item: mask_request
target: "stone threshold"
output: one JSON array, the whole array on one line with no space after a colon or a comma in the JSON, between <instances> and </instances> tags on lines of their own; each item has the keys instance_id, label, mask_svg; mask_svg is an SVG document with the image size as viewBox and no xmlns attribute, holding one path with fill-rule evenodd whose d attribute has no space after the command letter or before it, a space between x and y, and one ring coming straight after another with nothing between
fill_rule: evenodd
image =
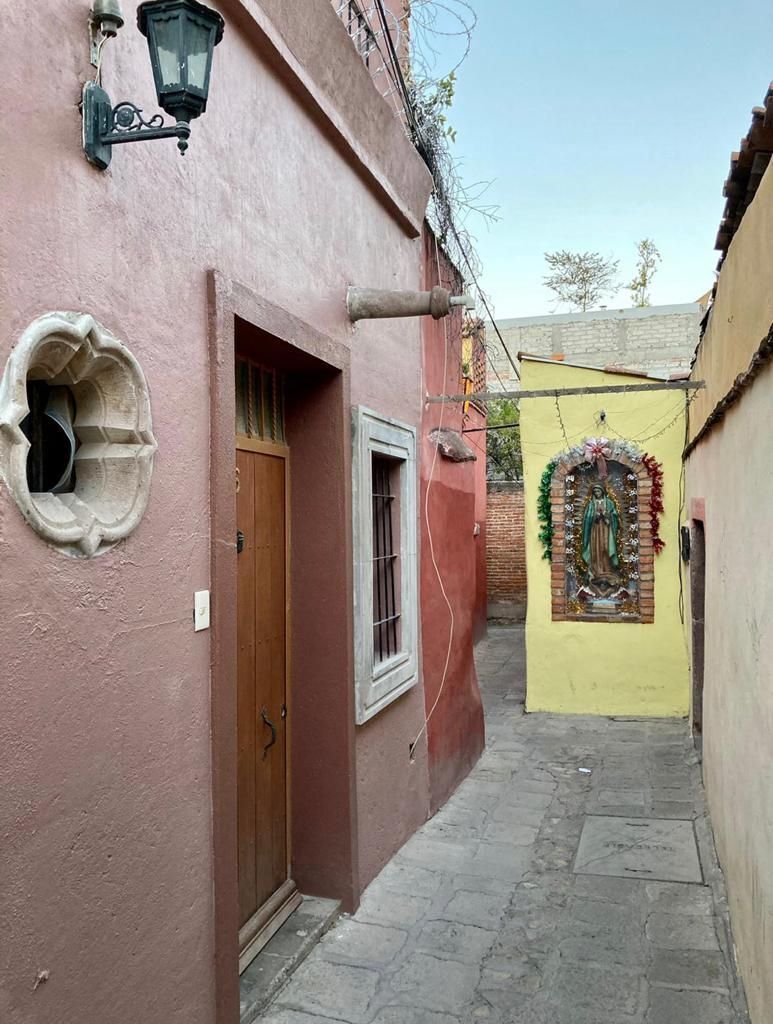
<instances>
[{"instance_id":1,"label":"stone threshold","mask_svg":"<svg viewBox=\"0 0 773 1024\"><path fill-rule=\"evenodd\" d=\"M301 905L288 919L270 940L240 977L240 1024L252 1024L258 1017L307 957L324 933L332 926L340 912L340 902L332 900L305 896Z\"/></svg>"}]
</instances>

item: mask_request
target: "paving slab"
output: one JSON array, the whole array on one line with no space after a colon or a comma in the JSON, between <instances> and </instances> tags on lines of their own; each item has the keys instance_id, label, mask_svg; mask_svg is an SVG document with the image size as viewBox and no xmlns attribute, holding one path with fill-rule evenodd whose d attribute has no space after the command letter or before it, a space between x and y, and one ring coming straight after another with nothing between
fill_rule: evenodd
<instances>
[{"instance_id":1,"label":"paving slab","mask_svg":"<svg viewBox=\"0 0 773 1024\"><path fill-rule=\"evenodd\" d=\"M398 852L366 890L356 914L342 920L313 951L261 1020L269 1024L715 1024L749 1024L742 988L735 972L726 896L703 799L699 766L684 721L641 721L523 713L523 630L493 630L475 653L486 714L488 751L443 809Z\"/></svg>"},{"instance_id":2,"label":"paving slab","mask_svg":"<svg viewBox=\"0 0 773 1024\"><path fill-rule=\"evenodd\" d=\"M623 818L612 816L587 816L573 870L578 874L592 874L644 879L701 883L703 879L692 821L639 818Z\"/></svg>"},{"instance_id":3,"label":"paving slab","mask_svg":"<svg viewBox=\"0 0 773 1024\"><path fill-rule=\"evenodd\" d=\"M305 962L277 998L276 1006L343 1020L351 1024L368 1024L371 1015L369 1009L379 983L379 974L373 970L336 964L317 960Z\"/></svg>"},{"instance_id":4,"label":"paving slab","mask_svg":"<svg viewBox=\"0 0 773 1024\"><path fill-rule=\"evenodd\" d=\"M646 1024L734 1024L738 1019L731 1003L727 996L713 993L685 991L654 987L650 994L650 1003L646 1017Z\"/></svg>"}]
</instances>

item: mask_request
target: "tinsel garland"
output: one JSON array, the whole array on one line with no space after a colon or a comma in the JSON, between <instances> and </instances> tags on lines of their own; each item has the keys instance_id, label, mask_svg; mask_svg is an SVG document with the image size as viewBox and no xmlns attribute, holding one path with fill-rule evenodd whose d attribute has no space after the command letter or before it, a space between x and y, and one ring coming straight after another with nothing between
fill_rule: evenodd
<instances>
[{"instance_id":1,"label":"tinsel garland","mask_svg":"<svg viewBox=\"0 0 773 1024\"><path fill-rule=\"evenodd\" d=\"M642 464L646 467L652 482L652 488L650 504L650 518L652 542L655 554L660 554L665 547L665 541L659 536L660 520L661 515L664 511L663 496L663 473L662 466L652 455L646 454L641 457Z\"/></svg>"},{"instance_id":2,"label":"tinsel garland","mask_svg":"<svg viewBox=\"0 0 773 1024\"><path fill-rule=\"evenodd\" d=\"M540 526L539 539L543 547L543 558L551 561L553 532L551 498L552 477L558 463L558 459L553 459L547 464L540 481L537 511Z\"/></svg>"},{"instance_id":3,"label":"tinsel garland","mask_svg":"<svg viewBox=\"0 0 773 1024\"><path fill-rule=\"evenodd\" d=\"M648 454L641 455L637 452L634 458L645 466L652 482L650 505L650 525L654 552L659 555L665 547L665 542L659 534L661 516L664 512L663 493L663 466L652 456ZM544 470L540 481L537 507L538 519L540 523L539 539L543 548L543 559L552 560L552 549L553 531L551 498L552 478L561 457L550 460ZM566 460L566 452L562 457ZM576 454L574 449L570 454Z\"/></svg>"}]
</instances>

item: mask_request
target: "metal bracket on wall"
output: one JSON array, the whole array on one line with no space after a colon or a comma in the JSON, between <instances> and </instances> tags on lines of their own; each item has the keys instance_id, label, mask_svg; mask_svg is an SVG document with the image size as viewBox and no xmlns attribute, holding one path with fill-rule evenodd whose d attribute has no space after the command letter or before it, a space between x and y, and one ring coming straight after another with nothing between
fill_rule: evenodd
<instances>
[{"instance_id":1,"label":"metal bracket on wall","mask_svg":"<svg viewBox=\"0 0 773 1024\"><path fill-rule=\"evenodd\" d=\"M84 85L82 105L83 125L83 148L90 163L102 170L109 168L112 156L112 146L130 142L169 138L178 138L178 149L184 153L187 148L191 130L187 122L165 123L163 114L157 114L146 121L142 116L142 109L125 100L114 107L107 92L91 80Z\"/></svg>"}]
</instances>

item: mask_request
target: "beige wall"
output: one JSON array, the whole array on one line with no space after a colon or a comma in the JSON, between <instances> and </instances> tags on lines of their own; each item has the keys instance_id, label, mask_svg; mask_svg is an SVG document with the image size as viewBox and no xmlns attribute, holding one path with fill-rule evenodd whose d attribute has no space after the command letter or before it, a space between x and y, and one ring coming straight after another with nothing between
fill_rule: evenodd
<instances>
[{"instance_id":1,"label":"beige wall","mask_svg":"<svg viewBox=\"0 0 773 1024\"><path fill-rule=\"evenodd\" d=\"M773 255L770 245L773 234L773 175L766 173L751 204L733 240L719 278L716 299L711 311L708 329L699 347L692 377L706 382L706 389L698 393L692 408L690 434L694 436L716 404L731 387L736 376L747 368L752 356L770 328L773 318Z\"/></svg>"},{"instance_id":2,"label":"beige wall","mask_svg":"<svg viewBox=\"0 0 773 1024\"><path fill-rule=\"evenodd\" d=\"M773 693L770 680L773 661L773 575L770 564L770 510L773 506L773 478L767 434L773 390L773 369L768 365L723 420L693 451L687 466L688 509L699 518L705 503L706 572L704 713L704 774L719 856L726 875L734 936L754 1024L768 1024L773 1018ZM691 432L694 437L713 408L745 368L773 322L773 174L767 173L733 241L720 276L716 302L693 374L708 384L693 406Z\"/></svg>"}]
</instances>

